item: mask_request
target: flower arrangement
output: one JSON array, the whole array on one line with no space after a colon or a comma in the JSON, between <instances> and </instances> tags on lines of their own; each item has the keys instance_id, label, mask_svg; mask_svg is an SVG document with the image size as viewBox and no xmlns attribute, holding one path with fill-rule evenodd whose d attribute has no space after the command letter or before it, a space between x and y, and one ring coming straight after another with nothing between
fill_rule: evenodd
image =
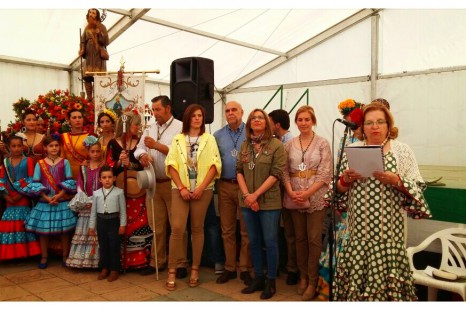
<instances>
[{"instance_id":1,"label":"flower arrangement","mask_svg":"<svg viewBox=\"0 0 466 310\"><path fill-rule=\"evenodd\" d=\"M70 126L67 120L68 112L73 109L81 111L85 120L83 130L87 132L94 132L94 106L84 98L72 94L67 90L51 90L43 95L39 95L37 99L31 103L28 99L21 98L12 105L15 112L16 120L10 123L6 132L7 136L14 134L20 130L22 126L21 121L21 116L25 109L31 109L36 111L36 116L43 119L48 132L56 132L61 133L70 131Z\"/></svg>"},{"instance_id":2,"label":"flower arrangement","mask_svg":"<svg viewBox=\"0 0 466 310\"><path fill-rule=\"evenodd\" d=\"M358 102L357 102L353 99L347 99L339 103L338 108L340 112L343 116L346 116L350 114L354 109L358 108L362 108L362 104Z\"/></svg>"}]
</instances>

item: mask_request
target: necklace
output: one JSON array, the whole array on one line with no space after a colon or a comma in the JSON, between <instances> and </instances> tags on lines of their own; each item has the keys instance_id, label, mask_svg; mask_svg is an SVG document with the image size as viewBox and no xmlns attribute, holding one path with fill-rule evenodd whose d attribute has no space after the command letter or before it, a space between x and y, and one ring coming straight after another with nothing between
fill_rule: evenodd
<instances>
[{"instance_id":1,"label":"necklace","mask_svg":"<svg viewBox=\"0 0 466 310\"><path fill-rule=\"evenodd\" d=\"M169 127L172 123L174 119L174 117L172 117L172 118L165 128L161 133L159 133L160 127L157 123L157 142L160 141L161 138L163 134Z\"/></svg>"},{"instance_id":2,"label":"necklace","mask_svg":"<svg viewBox=\"0 0 466 310\"><path fill-rule=\"evenodd\" d=\"M381 147L383 151L384 146L387 144L390 139L388 135L387 135L386 139L382 142ZM368 140L364 139L364 145L367 145L367 141Z\"/></svg>"},{"instance_id":3,"label":"necklace","mask_svg":"<svg viewBox=\"0 0 466 310\"><path fill-rule=\"evenodd\" d=\"M105 142L105 136L103 133L100 138L101 138L102 142L102 145L103 147L107 145L108 144L108 140L106 144ZM110 137L109 141L113 138L111 137Z\"/></svg>"},{"instance_id":4,"label":"necklace","mask_svg":"<svg viewBox=\"0 0 466 310\"><path fill-rule=\"evenodd\" d=\"M312 130L312 136L311 140L305 150L303 150L303 148L301 138L301 133L299 136L299 141L302 154L301 159L301 164L298 165L299 170L301 171L305 171L307 167L307 166L304 162L304 158L305 154L308 150L313 141L315 134Z\"/></svg>"},{"instance_id":5,"label":"necklace","mask_svg":"<svg viewBox=\"0 0 466 310\"><path fill-rule=\"evenodd\" d=\"M76 151L76 146L78 142L81 137L82 133L81 133L77 135L79 136L78 137L73 146L73 150L74 148ZM70 140L72 140L71 137L70 135Z\"/></svg>"},{"instance_id":6,"label":"necklace","mask_svg":"<svg viewBox=\"0 0 466 310\"><path fill-rule=\"evenodd\" d=\"M103 186L102 189L102 193L104 197L104 212L108 212L108 206L106 202L107 197L108 197L114 188L114 186L112 186L108 192L109 193L105 194Z\"/></svg>"},{"instance_id":7,"label":"necklace","mask_svg":"<svg viewBox=\"0 0 466 310\"><path fill-rule=\"evenodd\" d=\"M29 155L34 154L34 153L33 149L36 137L36 134L38 133L34 132L34 136L32 144L30 146L29 143L28 143L26 138L26 142L28 149L27 155Z\"/></svg>"},{"instance_id":8,"label":"necklace","mask_svg":"<svg viewBox=\"0 0 466 310\"><path fill-rule=\"evenodd\" d=\"M232 157L237 158L238 151L237 150L237 144L244 128L245 127L240 125L241 128L237 136L236 140L234 139L232 133L230 132L234 132L234 131L230 129L228 130L227 128L227 132L228 132L231 139L234 145L233 150L231 150L231 153Z\"/></svg>"},{"instance_id":9,"label":"necklace","mask_svg":"<svg viewBox=\"0 0 466 310\"><path fill-rule=\"evenodd\" d=\"M59 157L52 158L49 156L46 157L52 162L52 165L55 165L55 160Z\"/></svg>"},{"instance_id":10,"label":"necklace","mask_svg":"<svg viewBox=\"0 0 466 310\"><path fill-rule=\"evenodd\" d=\"M17 173L19 169L21 161L23 157L22 155L18 157L12 157L9 159L11 164L11 171L13 175L13 181L17 181L16 177L18 173ZM19 158L19 160L17 164L15 165L13 161L13 159L17 159L15 158Z\"/></svg>"},{"instance_id":11,"label":"necklace","mask_svg":"<svg viewBox=\"0 0 466 310\"><path fill-rule=\"evenodd\" d=\"M261 153L262 149L262 145L261 144L257 153L255 153L254 144L251 144L252 150L252 155L253 155L250 162L249 161L248 167L250 170L254 170L255 166L255 162L257 158L258 158Z\"/></svg>"},{"instance_id":12,"label":"necklace","mask_svg":"<svg viewBox=\"0 0 466 310\"><path fill-rule=\"evenodd\" d=\"M259 144L261 142L263 135L263 134L263 133L256 136L251 134L251 143L254 144Z\"/></svg>"}]
</instances>

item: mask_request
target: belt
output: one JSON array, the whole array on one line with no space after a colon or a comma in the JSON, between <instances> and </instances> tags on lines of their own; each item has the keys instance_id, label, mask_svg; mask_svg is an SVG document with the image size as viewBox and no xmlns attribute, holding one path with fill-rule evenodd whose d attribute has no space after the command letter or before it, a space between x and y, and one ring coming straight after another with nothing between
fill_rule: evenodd
<instances>
[{"instance_id":1,"label":"belt","mask_svg":"<svg viewBox=\"0 0 466 310\"><path fill-rule=\"evenodd\" d=\"M156 179L156 183L164 183L172 180L169 178L165 178L167 179Z\"/></svg>"},{"instance_id":2,"label":"belt","mask_svg":"<svg viewBox=\"0 0 466 310\"><path fill-rule=\"evenodd\" d=\"M232 179L222 178L220 178L220 182L221 181L229 183L238 184L238 182L236 178Z\"/></svg>"},{"instance_id":3,"label":"belt","mask_svg":"<svg viewBox=\"0 0 466 310\"><path fill-rule=\"evenodd\" d=\"M97 217L103 219L111 219L118 218L119 216L119 212L115 212L111 213L97 213Z\"/></svg>"},{"instance_id":4,"label":"belt","mask_svg":"<svg viewBox=\"0 0 466 310\"><path fill-rule=\"evenodd\" d=\"M312 176L317 174L317 170L305 170L303 171L298 171L290 174L289 176L292 177L304 178L308 179L312 177Z\"/></svg>"}]
</instances>

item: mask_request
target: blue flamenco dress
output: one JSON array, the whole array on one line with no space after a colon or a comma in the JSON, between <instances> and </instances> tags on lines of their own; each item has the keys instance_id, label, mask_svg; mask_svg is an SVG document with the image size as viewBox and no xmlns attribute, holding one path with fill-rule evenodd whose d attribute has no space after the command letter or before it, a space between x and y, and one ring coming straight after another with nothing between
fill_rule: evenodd
<instances>
[{"instance_id":1,"label":"blue flamenco dress","mask_svg":"<svg viewBox=\"0 0 466 310\"><path fill-rule=\"evenodd\" d=\"M26 219L30 212L31 201L23 190L32 180L34 165L32 159L24 157L17 166L12 166L8 157L5 161L6 166L0 166L0 193L7 195L13 198L21 196L17 202L13 204L7 202L5 211L0 221L0 260L6 260L34 256L40 254L40 247L35 234L25 230L24 220Z\"/></svg>"},{"instance_id":2,"label":"blue flamenco dress","mask_svg":"<svg viewBox=\"0 0 466 310\"><path fill-rule=\"evenodd\" d=\"M68 205L69 201L62 198L57 205L51 205L41 197L41 193L45 193L48 197L52 197L63 189L67 194L72 195L76 194L76 182L72 177L71 167L68 160L64 159L53 165L49 165L42 159L36 164L34 172L33 182L26 187L30 194L38 197L39 201L31 211L26 220L26 230L42 235L58 235L70 232L74 230L76 225L77 220L75 214L69 209Z\"/></svg>"}]
</instances>

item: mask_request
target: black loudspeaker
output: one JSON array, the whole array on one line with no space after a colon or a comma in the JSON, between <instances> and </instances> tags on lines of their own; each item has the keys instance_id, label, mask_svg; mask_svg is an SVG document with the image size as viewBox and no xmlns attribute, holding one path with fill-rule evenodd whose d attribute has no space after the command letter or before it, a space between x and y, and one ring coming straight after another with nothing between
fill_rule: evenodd
<instances>
[{"instance_id":1,"label":"black loudspeaker","mask_svg":"<svg viewBox=\"0 0 466 310\"><path fill-rule=\"evenodd\" d=\"M214 65L213 60L199 57L188 57L175 60L171 64L170 87L170 95L172 102L172 113L177 120L182 120L183 114L188 105L196 103L202 106L205 110L205 123L208 124L212 123L214 119Z\"/></svg>"}]
</instances>

